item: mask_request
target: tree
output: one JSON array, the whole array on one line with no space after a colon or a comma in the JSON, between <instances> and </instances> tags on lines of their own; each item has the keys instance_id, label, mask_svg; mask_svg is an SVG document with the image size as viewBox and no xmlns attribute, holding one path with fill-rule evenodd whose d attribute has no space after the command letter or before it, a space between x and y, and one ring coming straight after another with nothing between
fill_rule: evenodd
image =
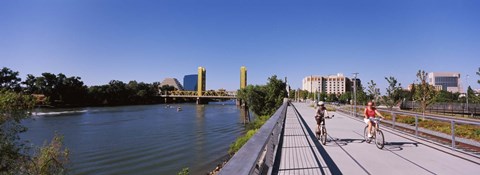
<instances>
[{"instance_id":1,"label":"tree","mask_svg":"<svg viewBox=\"0 0 480 175\"><path fill-rule=\"evenodd\" d=\"M319 96L321 97L319 97L320 101L326 100L328 97L326 96L328 96L326 92L322 92L322 94L321 92Z\"/></svg>"},{"instance_id":2,"label":"tree","mask_svg":"<svg viewBox=\"0 0 480 175\"><path fill-rule=\"evenodd\" d=\"M18 93L8 90L0 90L0 170L0 174L64 174L65 172L64 164L66 164L68 159L68 150L64 149L60 137L56 135L51 143L39 149L40 151L32 156L28 154L29 147L27 147L24 141L20 140L19 134L26 131L28 129L21 124L21 120L29 116L29 112L33 107L35 103L35 99L31 96Z\"/></svg>"},{"instance_id":3,"label":"tree","mask_svg":"<svg viewBox=\"0 0 480 175\"><path fill-rule=\"evenodd\" d=\"M413 92L408 90L402 89L399 90L400 98L402 99L410 101L413 100Z\"/></svg>"},{"instance_id":4,"label":"tree","mask_svg":"<svg viewBox=\"0 0 480 175\"><path fill-rule=\"evenodd\" d=\"M284 82L280 79L278 79L276 75L272 75L274 76L268 78L268 82L265 86L266 101L267 107L266 105L267 110L265 111L268 111L267 114L272 115L277 109L277 108L281 106L283 102L283 99L287 97L286 83Z\"/></svg>"},{"instance_id":5,"label":"tree","mask_svg":"<svg viewBox=\"0 0 480 175\"><path fill-rule=\"evenodd\" d=\"M423 70L419 70L417 73L417 77L420 83L416 88L415 86L415 99L417 99L420 101L421 109L423 114L425 113L426 109L433 101L436 94L435 90L433 86L428 84L427 82L428 74Z\"/></svg>"},{"instance_id":6,"label":"tree","mask_svg":"<svg viewBox=\"0 0 480 175\"><path fill-rule=\"evenodd\" d=\"M59 99L54 95L56 95L54 91L55 86L57 83L57 78L55 74L44 72L46 73L42 73L43 79L41 80L45 81L41 84L45 87L41 88L43 89L43 92L42 93L50 97L52 101Z\"/></svg>"},{"instance_id":7,"label":"tree","mask_svg":"<svg viewBox=\"0 0 480 175\"><path fill-rule=\"evenodd\" d=\"M0 89L14 90L18 92L19 90L20 92L20 84L21 78L18 78L18 76L19 72L14 71L6 67L3 67L0 72Z\"/></svg>"},{"instance_id":8,"label":"tree","mask_svg":"<svg viewBox=\"0 0 480 175\"><path fill-rule=\"evenodd\" d=\"M306 100L308 98L309 94L309 92L305 90L299 90L299 98L303 100Z\"/></svg>"},{"instance_id":9,"label":"tree","mask_svg":"<svg viewBox=\"0 0 480 175\"><path fill-rule=\"evenodd\" d=\"M297 91L298 90L293 89L288 92L289 94L289 99L294 99L299 97L296 97Z\"/></svg>"},{"instance_id":10,"label":"tree","mask_svg":"<svg viewBox=\"0 0 480 175\"><path fill-rule=\"evenodd\" d=\"M440 90L442 91L438 91L434 99L434 102L454 102L458 101L460 93L454 93L444 90Z\"/></svg>"},{"instance_id":11,"label":"tree","mask_svg":"<svg viewBox=\"0 0 480 175\"><path fill-rule=\"evenodd\" d=\"M337 95L333 93L329 94L328 93L327 100L325 101L332 102L338 101Z\"/></svg>"},{"instance_id":12,"label":"tree","mask_svg":"<svg viewBox=\"0 0 480 175\"><path fill-rule=\"evenodd\" d=\"M23 82L21 83L24 84L26 86L25 89L26 92L31 94L36 93L38 93L38 89L39 90L36 85L37 78L31 74L28 74L26 80Z\"/></svg>"},{"instance_id":13,"label":"tree","mask_svg":"<svg viewBox=\"0 0 480 175\"><path fill-rule=\"evenodd\" d=\"M366 84L368 84L368 90L367 88L368 96L368 100L373 100L374 102L378 102L378 97L379 99L380 92L378 88L376 88L376 82L375 84L373 80L372 80Z\"/></svg>"},{"instance_id":14,"label":"tree","mask_svg":"<svg viewBox=\"0 0 480 175\"><path fill-rule=\"evenodd\" d=\"M357 105L365 105L367 103L368 99L367 95L365 91L365 89L362 84L360 84L356 87L358 87L356 90L356 100ZM352 101L354 100L354 96L352 94ZM353 102L352 103L353 105Z\"/></svg>"},{"instance_id":15,"label":"tree","mask_svg":"<svg viewBox=\"0 0 480 175\"><path fill-rule=\"evenodd\" d=\"M400 94L401 88L401 84L397 82L397 81L394 77L390 76L389 78L385 77L385 78L389 85L386 89L386 94L387 95L383 96L383 100L386 106L390 109L394 108L392 107L399 103L401 99Z\"/></svg>"},{"instance_id":16,"label":"tree","mask_svg":"<svg viewBox=\"0 0 480 175\"><path fill-rule=\"evenodd\" d=\"M339 101L342 103L349 103L349 100L352 99L352 93L350 92L346 92L342 94L341 94L339 98Z\"/></svg>"},{"instance_id":17,"label":"tree","mask_svg":"<svg viewBox=\"0 0 480 175\"><path fill-rule=\"evenodd\" d=\"M476 74L480 76L480 66L479 69L476 73ZM478 81L477 79L477 83L480 84L480 78Z\"/></svg>"},{"instance_id":18,"label":"tree","mask_svg":"<svg viewBox=\"0 0 480 175\"><path fill-rule=\"evenodd\" d=\"M237 94L238 98L245 102L250 109L256 114L261 116L264 115L268 115L268 116L272 115L283 102L283 98L287 98L286 83L281 80L277 78L276 74L268 79L268 83L265 85L259 86L261 85L248 85L246 88L239 90Z\"/></svg>"},{"instance_id":19,"label":"tree","mask_svg":"<svg viewBox=\"0 0 480 175\"><path fill-rule=\"evenodd\" d=\"M470 103L480 103L480 97L478 97L473 89L469 86L467 89L468 95L468 97L467 97Z\"/></svg>"}]
</instances>

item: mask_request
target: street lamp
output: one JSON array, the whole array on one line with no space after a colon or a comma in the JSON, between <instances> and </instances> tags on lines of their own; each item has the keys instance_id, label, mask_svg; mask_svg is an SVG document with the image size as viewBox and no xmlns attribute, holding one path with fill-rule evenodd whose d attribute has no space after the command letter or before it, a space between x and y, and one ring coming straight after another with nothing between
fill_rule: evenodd
<instances>
[{"instance_id":1,"label":"street lamp","mask_svg":"<svg viewBox=\"0 0 480 175\"><path fill-rule=\"evenodd\" d=\"M469 113L469 105L468 101L469 97L468 90L469 85L468 80L469 76L467 73L466 78L467 85L466 96L466 103L467 113Z\"/></svg>"},{"instance_id":2,"label":"street lamp","mask_svg":"<svg viewBox=\"0 0 480 175\"><path fill-rule=\"evenodd\" d=\"M321 89L321 80L319 80L317 84L318 86L317 90L318 88L318 97L317 95L318 101L320 101L320 92L321 94L320 90L321 91L320 87Z\"/></svg>"}]
</instances>

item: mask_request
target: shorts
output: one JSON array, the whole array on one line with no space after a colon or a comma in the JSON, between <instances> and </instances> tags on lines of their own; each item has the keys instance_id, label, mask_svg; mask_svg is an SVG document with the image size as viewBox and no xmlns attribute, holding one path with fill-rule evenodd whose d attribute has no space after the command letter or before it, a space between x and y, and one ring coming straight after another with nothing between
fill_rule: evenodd
<instances>
[{"instance_id":1,"label":"shorts","mask_svg":"<svg viewBox=\"0 0 480 175\"><path fill-rule=\"evenodd\" d=\"M369 122L371 122L375 123L374 119L373 121L374 117L370 117L367 119L368 118L364 118L364 122L368 125Z\"/></svg>"},{"instance_id":2,"label":"shorts","mask_svg":"<svg viewBox=\"0 0 480 175\"><path fill-rule=\"evenodd\" d=\"M315 117L317 124L318 125L324 124L325 122L325 118L317 117Z\"/></svg>"}]
</instances>

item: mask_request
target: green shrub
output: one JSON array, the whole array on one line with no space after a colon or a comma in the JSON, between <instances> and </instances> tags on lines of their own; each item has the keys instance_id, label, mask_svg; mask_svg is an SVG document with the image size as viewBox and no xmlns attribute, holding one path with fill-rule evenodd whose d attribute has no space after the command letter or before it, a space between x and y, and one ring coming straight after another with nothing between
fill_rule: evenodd
<instances>
[{"instance_id":1,"label":"green shrub","mask_svg":"<svg viewBox=\"0 0 480 175\"><path fill-rule=\"evenodd\" d=\"M248 131L245 135L238 138L237 139L235 142L230 145L230 148L228 152L231 156L232 155L238 151L239 150L240 150L243 145L256 133L258 129L253 129L255 130L248 130Z\"/></svg>"},{"instance_id":2,"label":"green shrub","mask_svg":"<svg viewBox=\"0 0 480 175\"><path fill-rule=\"evenodd\" d=\"M178 171L177 175L189 175L190 173L189 172L189 168L187 167L188 168L183 168L179 173Z\"/></svg>"}]
</instances>

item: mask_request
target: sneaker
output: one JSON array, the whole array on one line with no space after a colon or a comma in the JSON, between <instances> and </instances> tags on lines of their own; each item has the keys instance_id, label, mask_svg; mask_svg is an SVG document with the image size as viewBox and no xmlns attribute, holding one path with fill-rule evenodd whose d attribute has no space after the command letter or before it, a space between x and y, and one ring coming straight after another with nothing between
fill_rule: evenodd
<instances>
[{"instance_id":1,"label":"sneaker","mask_svg":"<svg viewBox=\"0 0 480 175\"><path fill-rule=\"evenodd\" d=\"M372 136L369 132L368 134L368 138L372 138Z\"/></svg>"}]
</instances>

